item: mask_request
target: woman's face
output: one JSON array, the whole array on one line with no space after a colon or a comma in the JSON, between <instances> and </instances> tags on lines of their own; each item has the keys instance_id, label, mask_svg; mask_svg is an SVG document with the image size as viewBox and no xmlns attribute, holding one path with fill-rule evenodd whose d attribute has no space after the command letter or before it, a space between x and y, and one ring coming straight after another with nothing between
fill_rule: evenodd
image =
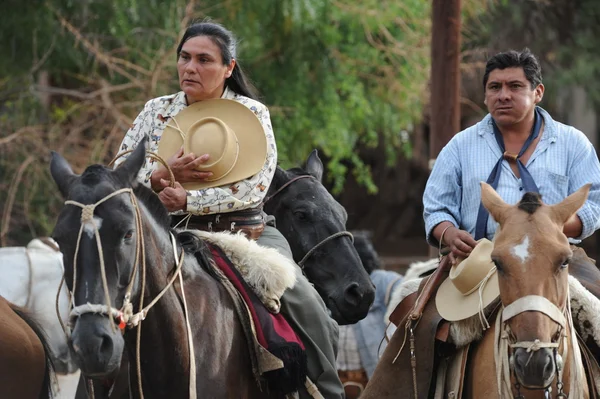
<instances>
[{"instance_id":1,"label":"woman's face","mask_svg":"<svg viewBox=\"0 0 600 399\"><path fill-rule=\"evenodd\" d=\"M189 39L183 44L178 60L177 65L180 86L186 95L188 104L207 99L220 98L223 92L224 88L225 79L231 76L235 63L233 59L230 65L223 65L223 61L221 52L218 46L207 36L197 36Z\"/></svg>"}]
</instances>

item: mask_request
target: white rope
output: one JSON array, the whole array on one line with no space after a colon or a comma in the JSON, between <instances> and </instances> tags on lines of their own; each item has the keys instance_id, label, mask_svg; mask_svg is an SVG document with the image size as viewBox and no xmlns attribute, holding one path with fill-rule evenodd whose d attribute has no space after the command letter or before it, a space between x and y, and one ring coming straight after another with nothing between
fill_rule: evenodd
<instances>
[{"instance_id":1,"label":"white rope","mask_svg":"<svg viewBox=\"0 0 600 399\"><path fill-rule=\"evenodd\" d=\"M558 350L562 347L560 355L565 362L569 361L569 399L579 399L583 397L583 390L581 386L584 376L583 366L572 318L570 304L570 296L568 293L564 314L546 298L538 296L526 296L512 303L498 313L496 320L494 343L494 353L498 394L500 398L514 399L510 371L509 348L525 348L529 354L543 348L554 348ZM557 342L543 342L539 340L518 342L510 344L510 328L506 323L511 318L526 311L534 311L543 313L560 325L560 337ZM557 365L556 378L559 383L563 382L564 367ZM569 357L569 343L573 351L573 355Z\"/></svg>"},{"instance_id":2,"label":"white rope","mask_svg":"<svg viewBox=\"0 0 600 399\"><path fill-rule=\"evenodd\" d=\"M484 331L489 330L490 326L484 311L485 309L483 298L483 294L485 287L490 279L496 272L496 266L492 267L484 278L479 284L478 290L479 302L479 306L478 313L481 325Z\"/></svg>"},{"instance_id":3,"label":"white rope","mask_svg":"<svg viewBox=\"0 0 600 399\"><path fill-rule=\"evenodd\" d=\"M177 247L175 237L170 233L176 265L176 270L166 285L156 297L144 308L143 304L146 281L146 270L145 247L141 214L136 198L131 188L124 188L110 194L93 204L86 205L72 200L65 201L65 205L73 205L81 208L81 224L78 234L73 263L73 294L76 290L77 274L77 262L83 230L87 223L91 223L94 231L98 252L103 287L106 303L105 305L87 303L83 305L74 306L74 295L71 295L70 305L72 309L69 315L70 322L81 315L91 313L107 315L114 329L114 319L119 319L120 323L124 323L122 330L126 327L133 328L137 325L136 362L139 396L144 399L141 375L141 356L140 352L141 340L141 325L148 312L172 286L176 278L180 278L190 357L190 399L196 399L196 369L192 334L184 291L181 269L183 264L184 253L183 249L179 258L177 254ZM94 220L94 212L96 207L107 200L117 195L125 192L129 193L135 212L135 220L138 237L136 244L136 259L125 294L121 310L112 307L109 292L102 246L98 228ZM131 294L138 270L139 263L141 263L142 275L139 311L134 314L131 302ZM61 325L67 336L69 336L68 331L61 319ZM59 294L64 280L64 274L59 289ZM58 295L57 293L56 304L58 310Z\"/></svg>"}]
</instances>

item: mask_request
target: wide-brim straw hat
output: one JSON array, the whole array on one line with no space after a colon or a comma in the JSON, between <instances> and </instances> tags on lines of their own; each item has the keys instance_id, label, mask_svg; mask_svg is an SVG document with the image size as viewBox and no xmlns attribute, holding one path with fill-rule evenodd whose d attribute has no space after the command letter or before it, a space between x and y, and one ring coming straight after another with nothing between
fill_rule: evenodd
<instances>
[{"instance_id":1,"label":"wide-brim straw hat","mask_svg":"<svg viewBox=\"0 0 600 399\"><path fill-rule=\"evenodd\" d=\"M467 258L457 260L456 264L451 267L448 278L442 283L437 292L435 300L438 313L445 319L449 321L456 321L466 319L481 312L499 296L499 288L497 271L491 259L491 253L493 249L493 243L485 238L480 240Z\"/></svg>"},{"instance_id":2,"label":"wide-brim straw hat","mask_svg":"<svg viewBox=\"0 0 600 399\"><path fill-rule=\"evenodd\" d=\"M209 154L209 158L207 162L198 166L196 170L205 172L210 170L213 174L210 178L196 182L182 183L183 188L192 190L222 186L243 180L256 174L261 170L266 160L267 152L267 144L264 128L255 114L241 103L226 99L212 99L197 102L187 107L169 120L164 130L158 145L158 155L167 160L183 146L185 154L193 153L197 156Z\"/></svg>"}]
</instances>

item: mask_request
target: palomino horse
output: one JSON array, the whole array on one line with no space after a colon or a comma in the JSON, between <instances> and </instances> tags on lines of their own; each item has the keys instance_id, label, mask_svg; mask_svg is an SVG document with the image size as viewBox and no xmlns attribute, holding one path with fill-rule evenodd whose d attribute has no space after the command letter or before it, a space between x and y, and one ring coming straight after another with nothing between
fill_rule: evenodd
<instances>
[{"instance_id":1,"label":"palomino horse","mask_svg":"<svg viewBox=\"0 0 600 399\"><path fill-rule=\"evenodd\" d=\"M46 345L44 336L41 330L32 319L21 310L0 296L0 397L9 399L47 399L51 397L50 378L52 369L49 356L49 351Z\"/></svg>"},{"instance_id":2,"label":"palomino horse","mask_svg":"<svg viewBox=\"0 0 600 399\"><path fill-rule=\"evenodd\" d=\"M131 364L132 391L137 397L141 386L145 397L162 398L204 397L209 398L264 398L269 396L260 391L253 374L247 342L231 298L225 288L206 271L208 259L199 262L196 256L183 253L181 245L171 232L169 215L157 196L148 188L138 183L136 178L145 158L145 143L141 143L118 169L112 170L100 165L89 166L81 175L75 175L66 160L57 154L52 154L51 173L61 192L68 200L58 217L53 235L64 254L65 277L74 299L72 342L77 363L85 376L102 379L118 371L125 346L127 350ZM137 331L119 328L140 322ZM144 310L132 315L130 305L138 312L142 304L148 304ZM173 283L178 276L180 283Z\"/></svg>"},{"instance_id":3,"label":"palomino horse","mask_svg":"<svg viewBox=\"0 0 600 399\"><path fill-rule=\"evenodd\" d=\"M471 344L466 370L462 398L530 399L545 398L583 399L589 396L578 344L570 312L568 281L568 265L573 253L562 227L586 201L590 185L583 187L558 204L549 206L543 203L537 194L527 193L517 205L507 205L489 185L482 183L482 202L499 225L495 236L492 258L497 268L502 308L498 312L496 322L490 322L491 327L485 331L481 340ZM411 362L394 362L401 350L413 352L412 348L404 348L405 328L399 328L393 336L361 398L366 399L389 399L399 397L429 398L427 392L414 392L414 381L398 382L399 369L411 368ZM414 364L420 364L417 356Z\"/></svg>"},{"instance_id":4,"label":"palomino horse","mask_svg":"<svg viewBox=\"0 0 600 399\"><path fill-rule=\"evenodd\" d=\"M568 266L572 256L572 251L567 238L563 233L563 226L585 202L591 185L586 185L558 204L550 206L543 204L538 194L526 193L518 204L513 206L506 204L490 185L482 184L482 203L499 224L495 236L492 257L498 273L501 303L503 308L498 317L496 325L487 332L481 342L474 346L471 360L468 367L465 393L467 398L512 397L534 398L551 397L581 399L589 397L587 384L576 334L570 312L568 274Z\"/></svg>"},{"instance_id":5,"label":"palomino horse","mask_svg":"<svg viewBox=\"0 0 600 399\"><path fill-rule=\"evenodd\" d=\"M287 170L277 168L265 202L265 212L276 217L276 228L284 235L290 245L295 260L300 266L331 312L331 316L341 325L355 323L365 317L374 299L374 287L360 260L351 240L351 234L346 231L347 214L342 205L337 202L322 184L323 165L315 149L307 159L305 168L295 168Z\"/></svg>"},{"instance_id":6,"label":"palomino horse","mask_svg":"<svg viewBox=\"0 0 600 399\"><path fill-rule=\"evenodd\" d=\"M57 300L62 322L66 325L68 317L69 307L68 293L64 284L57 299L58 289L63 275L62 253L58 249L57 245L50 238L35 238L25 247L6 247L0 248L0 268L2 276L0 280L0 295L13 304L25 309L36 321L46 336L49 347L58 386L53 386L53 398L58 399L73 399L79 379L79 373L71 356L68 341L57 315L56 304Z\"/></svg>"}]
</instances>

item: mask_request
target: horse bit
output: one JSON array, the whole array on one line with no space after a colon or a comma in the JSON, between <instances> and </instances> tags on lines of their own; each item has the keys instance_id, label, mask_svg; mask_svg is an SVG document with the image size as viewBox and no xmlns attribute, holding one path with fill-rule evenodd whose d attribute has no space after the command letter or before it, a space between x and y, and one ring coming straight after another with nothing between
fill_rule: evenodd
<instances>
[{"instance_id":1,"label":"horse bit","mask_svg":"<svg viewBox=\"0 0 600 399\"><path fill-rule=\"evenodd\" d=\"M348 236L354 243L354 236L348 231L344 230L333 234L327 237L318 243L310 249L298 263L301 269L304 271L306 262L316 251L327 243L339 237ZM311 175L301 175L297 176L284 184L271 195L266 198L263 202L263 206L274 197L279 194L293 183L301 179L308 178L315 178Z\"/></svg>"}]
</instances>

